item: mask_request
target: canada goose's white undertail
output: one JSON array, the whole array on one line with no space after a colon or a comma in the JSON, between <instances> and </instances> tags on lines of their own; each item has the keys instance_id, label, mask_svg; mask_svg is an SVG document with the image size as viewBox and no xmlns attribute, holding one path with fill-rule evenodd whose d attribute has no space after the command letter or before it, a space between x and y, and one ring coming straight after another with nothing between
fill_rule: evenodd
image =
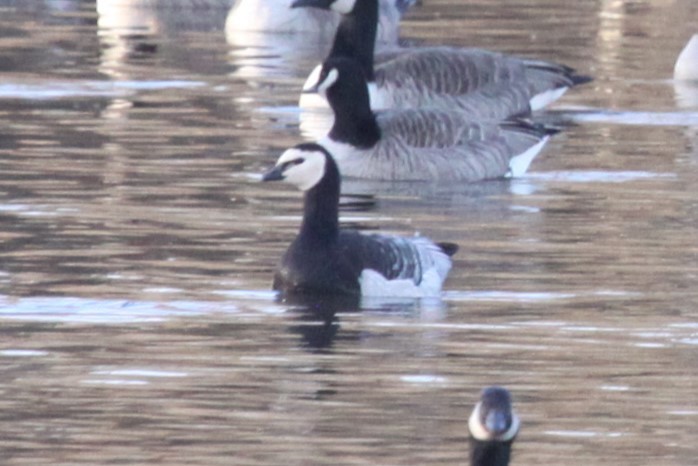
<instances>
[{"instance_id":1,"label":"canada goose's white undertail","mask_svg":"<svg viewBox=\"0 0 698 466\"><path fill-rule=\"evenodd\" d=\"M456 252L458 246L448 243L437 244L424 237L401 237L388 235L366 234L339 228L338 211L340 188L340 173L330 153L319 144L300 144L284 152L273 169L264 175L263 181L284 180L304 191L304 212L300 231L284 255L274 278L273 288L289 294L343 294L390 297L414 297L437 296L451 266L450 256Z\"/></svg>"},{"instance_id":2,"label":"canada goose's white undertail","mask_svg":"<svg viewBox=\"0 0 698 466\"><path fill-rule=\"evenodd\" d=\"M505 389L496 385L483 389L480 400L476 405L468 421L468 428L471 440L471 466L508 466L510 459L512 445L520 428L520 421L517 415L512 410L510 393Z\"/></svg>"},{"instance_id":3,"label":"canada goose's white undertail","mask_svg":"<svg viewBox=\"0 0 698 466\"><path fill-rule=\"evenodd\" d=\"M489 122L474 122L462 112L430 108L382 111L374 113L370 108L365 79L360 66L355 61L345 58L333 58L324 63L315 89L327 98L334 113L334 122L329 134L317 141L329 150L337 162L344 176L380 180L471 181L522 175L555 130L521 121Z\"/></svg>"},{"instance_id":4,"label":"canada goose's white undertail","mask_svg":"<svg viewBox=\"0 0 698 466\"><path fill-rule=\"evenodd\" d=\"M349 57L359 62L368 80L371 108L375 110L390 108L414 108L427 105L464 111L472 118L499 120L516 116L524 116L549 104L561 96L570 87L591 80L587 77L578 75L569 67L539 60L528 60L485 50L450 47L426 47L395 49L374 55L374 41L378 20L378 0L295 0L294 6L304 6L335 11L343 14L328 58ZM300 106L318 101L301 96ZM305 87L311 83L312 74Z\"/></svg>"}]
</instances>

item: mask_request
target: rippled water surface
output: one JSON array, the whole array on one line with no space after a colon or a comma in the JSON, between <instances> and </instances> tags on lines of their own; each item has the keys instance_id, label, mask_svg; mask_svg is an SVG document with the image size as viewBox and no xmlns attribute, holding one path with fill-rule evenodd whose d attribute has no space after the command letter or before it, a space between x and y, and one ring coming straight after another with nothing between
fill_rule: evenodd
<instances>
[{"instance_id":1,"label":"rippled water surface","mask_svg":"<svg viewBox=\"0 0 698 466\"><path fill-rule=\"evenodd\" d=\"M328 46L321 38L226 32L227 1L85 1L1 2L0 8L0 456L6 465L348 465L465 464L469 449L465 421L481 387L497 383L510 387L524 425L515 447L513 465L696 465L698 450L698 86L672 82L673 60L698 25L698 4L693 0L578 1L526 0L489 1L426 0L404 20L402 35L408 42L478 46L566 63L596 77L594 82L571 92L539 118L564 126L522 179L457 186L346 182L344 193L364 195L341 215L346 225L410 235L417 232L461 246L441 300L340 302L282 303L268 290L275 263L297 230L301 196L288 186L259 184L258 175L273 164L283 149L302 140L296 98L306 74Z\"/></svg>"}]
</instances>

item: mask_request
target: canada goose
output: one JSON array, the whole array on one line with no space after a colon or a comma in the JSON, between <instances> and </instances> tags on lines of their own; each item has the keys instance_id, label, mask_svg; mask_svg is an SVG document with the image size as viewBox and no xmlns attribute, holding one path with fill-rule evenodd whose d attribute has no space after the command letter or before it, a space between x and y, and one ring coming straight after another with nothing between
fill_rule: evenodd
<instances>
[{"instance_id":1,"label":"canada goose","mask_svg":"<svg viewBox=\"0 0 698 466\"><path fill-rule=\"evenodd\" d=\"M560 97L570 87L591 80L587 77L576 75L571 68L549 62L523 59L485 50L450 47L426 47L392 50L374 55L374 42L377 20L377 0L294 0L293 7L307 6L343 13L329 56L331 58L343 56L354 58L360 63L369 83L371 106L374 110L389 108L411 108L426 105L465 110L472 118L504 119L514 116L524 116L549 104ZM301 107L317 106L317 100L301 96ZM318 72L317 67L306 81L306 87L315 80Z\"/></svg>"},{"instance_id":2,"label":"canada goose","mask_svg":"<svg viewBox=\"0 0 698 466\"><path fill-rule=\"evenodd\" d=\"M328 134L319 141L335 158L343 175L360 178L385 180L472 181L522 175L554 130L520 121L490 122L473 122L462 112L439 109L412 109L371 112L365 79L360 67L355 61L345 58L334 58L324 62L316 87L317 92L326 97L334 114L334 123Z\"/></svg>"},{"instance_id":3,"label":"canada goose","mask_svg":"<svg viewBox=\"0 0 698 466\"><path fill-rule=\"evenodd\" d=\"M280 33L313 33L334 32L340 20L340 15L332 11L323 11L315 9L291 9L292 0L236 0L226 19L226 31L250 31ZM399 22L402 16L417 0L379 0L378 25L375 39L378 43L393 44L397 43L399 35Z\"/></svg>"},{"instance_id":4,"label":"canada goose","mask_svg":"<svg viewBox=\"0 0 698 466\"><path fill-rule=\"evenodd\" d=\"M339 229L338 210L340 190L340 176L337 166L329 152L318 144L304 143L287 150L279 158L275 167L263 176L263 181L283 180L296 186L305 192L303 218L299 233L286 252L274 277L273 288L291 294L349 294L365 296L404 297L437 296L451 266L450 256L456 252L458 246L448 243L436 244L424 237L404 237L374 234L362 234L356 231Z\"/></svg>"},{"instance_id":5,"label":"canada goose","mask_svg":"<svg viewBox=\"0 0 698 466\"><path fill-rule=\"evenodd\" d=\"M520 420L513 411L511 405L511 397L508 391L504 388L496 386L491 386L482 390L480 400L476 405L469 419L468 426L471 438L471 466L507 466L510 460L511 448L520 427Z\"/></svg>"}]
</instances>

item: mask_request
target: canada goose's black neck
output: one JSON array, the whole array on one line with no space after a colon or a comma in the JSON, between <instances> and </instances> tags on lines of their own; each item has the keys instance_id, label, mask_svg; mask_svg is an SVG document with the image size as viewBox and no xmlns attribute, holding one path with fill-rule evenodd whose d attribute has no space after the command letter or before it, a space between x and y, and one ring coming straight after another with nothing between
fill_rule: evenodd
<instances>
[{"instance_id":1,"label":"canada goose's black neck","mask_svg":"<svg viewBox=\"0 0 698 466\"><path fill-rule=\"evenodd\" d=\"M381 132L375 116L370 107L370 100L366 80L357 65L351 59L341 58L327 61L325 66L329 67L336 66L339 71L339 80L327 90L327 98L335 116L334 124L330 131L329 135L333 140L349 144L362 149L367 149L372 147L380 140Z\"/></svg>"},{"instance_id":2,"label":"canada goose's black neck","mask_svg":"<svg viewBox=\"0 0 698 466\"><path fill-rule=\"evenodd\" d=\"M378 0L357 0L354 9L351 13L343 15L337 30L329 58L346 57L355 59L361 66L368 81L374 81L374 73L373 62L378 20Z\"/></svg>"},{"instance_id":3,"label":"canada goose's black neck","mask_svg":"<svg viewBox=\"0 0 698 466\"><path fill-rule=\"evenodd\" d=\"M511 454L512 440L506 441L484 441L473 439L471 443L471 466L508 466Z\"/></svg>"},{"instance_id":4,"label":"canada goose's black neck","mask_svg":"<svg viewBox=\"0 0 698 466\"><path fill-rule=\"evenodd\" d=\"M338 210L340 187L340 177L339 172L331 156L326 156L327 160L325 173L319 183L305 193L304 214L299 236L302 240L309 241L316 245L329 245L337 239L339 233Z\"/></svg>"}]
</instances>

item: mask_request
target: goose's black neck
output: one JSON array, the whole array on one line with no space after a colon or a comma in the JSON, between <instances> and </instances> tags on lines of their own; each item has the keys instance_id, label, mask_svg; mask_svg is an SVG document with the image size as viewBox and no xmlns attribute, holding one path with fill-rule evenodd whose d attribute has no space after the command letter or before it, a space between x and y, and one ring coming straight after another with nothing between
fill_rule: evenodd
<instances>
[{"instance_id":1,"label":"goose's black neck","mask_svg":"<svg viewBox=\"0 0 698 466\"><path fill-rule=\"evenodd\" d=\"M511 449L513 441L482 441L473 439L471 443L471 466L508 466L511 454Z\"/></svg>"},{"instance_id":2,"label":"goose's black neck","mask_svg":"<svg viewBox=\"0 0 698 466\"><path fill-rule=\"evenodd\" d=\"M333 111L335 119L329 135L333 140L349 144L362 149L367 149L372 147L380 140L381 132L375 116L370 107L370 100L366 80L356 63L349 59L342 58L325 61L325 66L329 68L336 67L339 71L339 79L327 91L327 99Z\"/></svg>"},{"instance_id":3,"label":"goose's black neck","mask_svg":"<svg viewBox=\"0 0 698 466\"><path fill-rule=\"evenodd\" d=\"M302 241L308 241L317 246L333 244L338 237L339 232L338 211L340 188L340 177L338 169L331 156L326 155L327 160L325 173L319 183L305 193L303 220L301 226L299 237Z\"/></svg>"},{"instance_id":4,"label":"goose's black neck","mask_svg":"<svg viewBox=\"0 0 698 466\"><path fill-rule=\"evenodd\" d=\"M374 81L374 72L373 63L378 21L378 0L357 0L354 7L353 11L343 16L338 27L334 42L328 58L346 57L355 59L361 66L368 81Z\"/></svg>"}]
</instances>

